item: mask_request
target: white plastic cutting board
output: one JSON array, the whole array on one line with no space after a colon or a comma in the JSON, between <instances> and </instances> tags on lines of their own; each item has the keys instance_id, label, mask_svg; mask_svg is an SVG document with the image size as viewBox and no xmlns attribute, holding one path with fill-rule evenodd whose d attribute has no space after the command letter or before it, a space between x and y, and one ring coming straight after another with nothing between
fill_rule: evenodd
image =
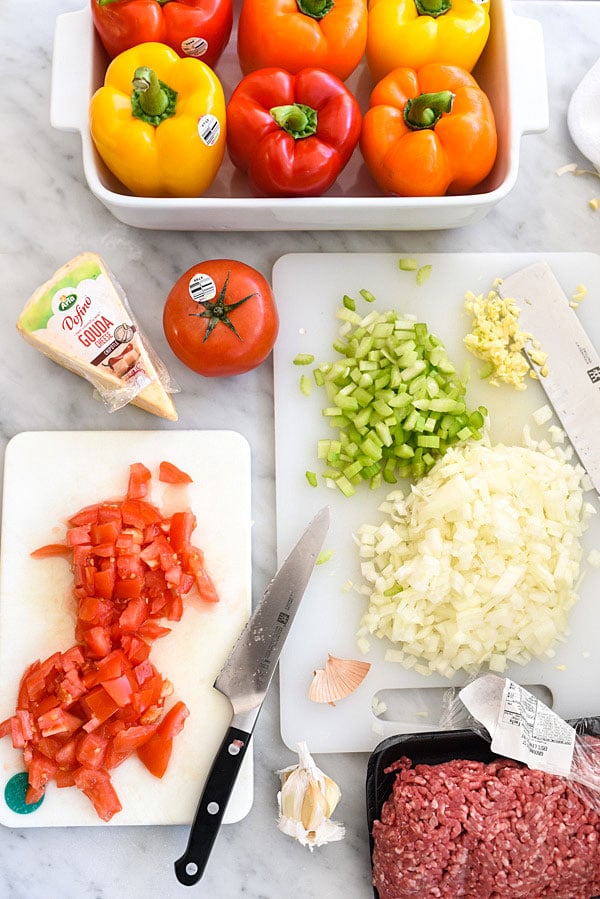
<instances>
[{"instance_id":1,"label":"white plastic cutting board","mask_svg":"<svg viewBox=\"0 0 600 899\"><path fill-rule=\"evenodd\" d=\"M172 623L172 633L154 643L150 657L160 672L174 684L174 698L183 699L191 711L183 730L175 740L169 768L161 781L150 775L135 756L128 759L111 775L124 809L110 821L111 825L190 824L206 777L232 715L230 704L212 685L251 612L251 536L250 449L244 437L229 431L85 431L77 432L25 432L11 439L5 455L0 587L0 721L12 714L21 675L28 663L74 645L70 566L62 559L31 560L29 552L42 544L64 540L66 518L83 506L126 493L130 462L142 461L153 473L152 499L167 513L190 507L198 520L193 542L205 551L206 566L220 593L220 602L212 605L190 598L181 621ZM0 739L0 823L11 827L103 824L86 797L75 788L58 789L52 783L39 809L22 816L10 810L4 799L4 784L23 767L21 751L13 749L10 738ZM238 821L250 811L253 795L253 762L249 749L225 815L226 823ZM192 476L192 485L175 487L158 483L158 466L161 460L169 460Z\"/></svg>"},{"instance_id":2,"label":"white plastic cutting board","mask_svg":"<svg viewBox=\"0 0 600 899\"><path fill-rule=\"evenodd\" d=\"M472 322L462 308L465 292L487 293L496 277L506 276L535 261L547 259L569 297L582 282L589 292L578 313L595 346L600 346L600 257L590 253L538 254L430 254L416 257L419 265L432 264L431 276L419 287L414 273L398 270L400 254L295 254L281 257L274 266L273 283L281 317L281 328L274 355L278 552L281 561L291 547L298 521L308 520L327 501L332 509L332 524L325 546L334 552L332 559L315 570L280 661L282 739L291 748L304 739L313 752L370 751L385 735L434 729L438 722L442 692L451 682L439 676L425 677L382 659L387 644L373 637L367 659L373 666L357 691L332 707L311 702L307 694L314 669L323 667L329 653L342 658L362 658L354 637L367 600L343 586L349 581L360 582L358 559L352 535L363 522L378 523L383 519L377 508L391 487L372 492L365 483L351 499L321 484L315 489L308 485L304 472L321 470L316 454L318 439L334 435L320 411L327 404L324 391L314 387L309 397L299 390L300 376L313 370L292 364L297 353L314 354L316 363L337 358L331 346L340 323L334 317L345 293L357 299L359 311L374 308L359 298L359 289L366 288L376 296L375 308L383 311L390 308L417 315L445 344L459 371L469 361L472 373L467 395L471 408L483 403L490 411L492 441L521 444L523 425L533 425L530 414L547 402L541 387L532 380L522 394L508 387L494 388L478 377L481 364L464 349L462 341ZM518 682L530 686L563 717L600 713L600 571L587 567L578 602L571 614L572 633L551 661L513 667L508 673ZM600 547L600 524L597 519L585 534L585 547ZM382 720L372 713L372 697L383 699L388 707Z\"/></svg>"}]
</instances>

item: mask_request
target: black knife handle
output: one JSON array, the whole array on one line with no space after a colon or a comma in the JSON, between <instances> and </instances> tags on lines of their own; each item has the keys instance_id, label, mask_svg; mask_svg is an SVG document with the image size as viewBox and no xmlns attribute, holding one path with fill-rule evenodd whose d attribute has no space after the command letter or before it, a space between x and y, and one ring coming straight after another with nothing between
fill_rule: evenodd
<instances>
[{"instance_id":1,"label":"black knife handle","mask_svg":"<svg viewBox=\"0 0 600 899\"><path fill-rule=\"evenodd\" d=\"M198 882L202 876L207 863L232 791L252 734L234 727L229 727L211 768L192 825L185 854L174 863L176 877L180 883L190 886Z\"/></svg>"}]
</instances>

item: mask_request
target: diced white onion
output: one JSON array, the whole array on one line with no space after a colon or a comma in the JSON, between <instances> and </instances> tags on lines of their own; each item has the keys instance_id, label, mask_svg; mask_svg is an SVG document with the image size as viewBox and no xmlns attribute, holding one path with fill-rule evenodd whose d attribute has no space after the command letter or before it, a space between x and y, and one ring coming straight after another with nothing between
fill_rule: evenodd
<instances>
[{"instance_id":1,"label":"diced white onion","mask_svg":"<svg viewBox=\"0 0 600 899\"><path fill-rule=\"evenodd\" d=\"M390 640L394 647L387 650L384 658L423 673L438 673L451 678L459 669L474 673L486 664L494 671L503 672L509 663L527 664L532 658L552 658L555 644L568 634L568 613L577 598L583 552L580 539L595 508L584 500L583 467L566 459L564 450L545 441L538 445L527 435L531 445L522 447L471 443L452 447L412 489L406 498L396 490L383 506L386 518L379 526L366 525L356 534L365 586L361 592L370 598L361 623L361 643L367 633ZM592 564L600 557L592 554L588 559Z\"/></svg>"}]
</instances>

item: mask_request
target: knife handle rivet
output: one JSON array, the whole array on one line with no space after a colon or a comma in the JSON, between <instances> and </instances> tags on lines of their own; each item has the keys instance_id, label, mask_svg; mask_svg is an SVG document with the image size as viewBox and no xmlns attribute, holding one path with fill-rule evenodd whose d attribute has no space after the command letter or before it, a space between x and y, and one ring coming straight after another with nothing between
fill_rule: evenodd
<instances>
[{"instance_id":1,"label":"knife handle rivet","mask_svg":"<svg viewBox=\"0 0 600 899\"><path fill-rule=\"evenodd\" d=\"M216 815L219 811L219 804L216 802L212 801L210 802L209 802L206 808L207 812L211 815Z\"/></svg>"},{"instance_id":2,"label":"knife handle rivet","mask_svg":"<svg viewBox=\"0 0 600 899\"><path fill-rule=\"evenodd\" d=\"M228 747L228 751L230 755L237 755L240 751L244 744L242 740L236 739L230 743Z\"/></svg>"}]
</instances>

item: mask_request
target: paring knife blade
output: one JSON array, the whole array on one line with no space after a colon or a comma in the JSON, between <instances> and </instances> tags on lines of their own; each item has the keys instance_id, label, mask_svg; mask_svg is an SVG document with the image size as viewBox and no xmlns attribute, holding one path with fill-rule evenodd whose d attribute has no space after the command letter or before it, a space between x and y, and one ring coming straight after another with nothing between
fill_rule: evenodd
<instances>
[{"instance_id":1,"label":"paring knife blade","mask_svg":"<svg viewBox=\"0 0 600 899\"><path fill-rule=\"evenodd\" d=\"M329 526L329 509L325 506L313 519L265 591L263 598L240 636L213 686L230 699L235 713L211 768L196 813L184 855L175 862L175 871L178 881L185 885L194 885L203 874L263 702L285 641L313 570Z\"/></svg>"},{"instance_id":2,"label":"paring knife blade","mask_svg":"<svg viewBox=\"0 0 600 899\"><path fill-rule=\"evenodd\" d=\"M525 348L525 352L532 367L538 374L539 380L555 412L596 490L600 492L600 356L591 342L548 263L538 262L504 279L498 289L501 297L515 299L520 309L519 323L521 330L532 334L547 355L547 374L543 376Z\"/></svg>"}]
</instances>

